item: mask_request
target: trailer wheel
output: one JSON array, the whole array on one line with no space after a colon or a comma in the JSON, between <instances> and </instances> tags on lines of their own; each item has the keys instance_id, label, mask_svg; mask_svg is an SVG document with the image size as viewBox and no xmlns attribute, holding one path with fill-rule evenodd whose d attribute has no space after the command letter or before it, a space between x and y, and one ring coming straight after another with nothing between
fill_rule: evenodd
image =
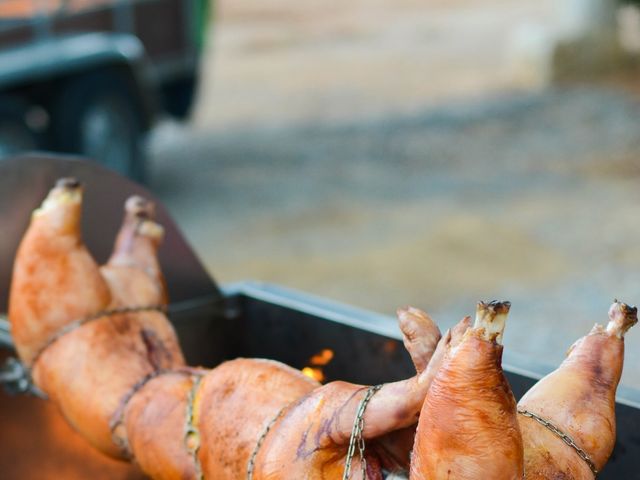
<instances>
[{"instance_id":1,"label":"trailer wheel","mask_svg":"<svg viewBox=\"0 0 640 480\"><path fill-rule=\"evenodd\" d=\"M162 96L164 109L172 116L180 120L186 120L191 112L194 101L195 93L197 89L198 80L197 75L194 73L165 84L162 88Z\"/></svg>"},{"instance_id":2,"label":"trailer wheel","mask_svg":"<svg viewBox=\"0 0 640 480\"><path fill-rule=\"evenodd\" d=\"M138 99L133 94L126 77L116 72L96 72L75 78L67 82L57 100L53 111L52 130L55 143L60 151L81 154L97 161L110 168L141 182L145 180L145 162L143 144L144 133Z\"/></svg>"},{"instance_id":3,"label":"trailer wheel","mask_svg":"<svg viewBox=\"0 0 640 480\"><path fill-rule=\"evenodd\" d=\"M28 109L28 104L12 97L0 97L0 159L2 159L21 152L38 149L39 145L38 139L36 133L26 124L26 117Z\"/></svg>"}]
</instances>

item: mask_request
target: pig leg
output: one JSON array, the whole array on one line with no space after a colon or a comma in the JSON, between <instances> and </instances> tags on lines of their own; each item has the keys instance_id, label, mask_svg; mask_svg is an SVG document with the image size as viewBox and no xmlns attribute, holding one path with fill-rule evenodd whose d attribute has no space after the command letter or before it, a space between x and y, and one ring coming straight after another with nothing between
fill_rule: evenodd
<instances>
[{"instance_id":1,"label":"pig leg","mask_svg":"<svg viewBox=\"0 0 640 480\"><path fill-rule=\"evenodd\" d=\"M361 402L367 393L368 387L337 381L316 389L285 410L275 422L256 458L256 474L253 480L296 478L319 479L340 478L345 467L345 459L355 419ZM392 470L407 467L412 434L409 428L415 425L430 383L452 342L459 340L460 335L469 325L469 319L465 317L458 327L441 338L435 323L425 314L416 309L403 309L398 312L405 343L415 365L420 373L409 379L383 385L371 399L365 411L363 438L377 440L367 444L367 455L374 455L366 464L378 473L370 473L371 478L376 478L381 468ZM355 459L354 470L359 460ZM321 477L317 472L323 472Z\"/></svg>"},{"instance_id":2,"label":"pig leg","mask_svg":"<svg viewBox=\"0 0 640 480\"><path fill-rule=\"evenodd\" d=\"M377 439L377 450L386 470L391 471L408 471L410 464L410 454L413 448L417 422L409 426L384 434ZM435 351L426 365L421 368L412 354L412 358L418 374L424 374L423 381L426 385L430 384L443 360L446 353L459 343L471 322L470 317L465 317L452 329L447 331L440 340ZM365 414L365 426L371 422L376 423L376 417L369 412ZM412 350L405 340L405 345L408 351L412 353ZM351 422L351 427L347 424L343 428L352 428L354 422ZM408 336L405 329L401 327L406 337ZM429 372L423 373L426 367ZM401 326L404 319L400 318ZM382 408L379 414L383 414ZM365 429L365 435L369 434Z\"/></svg>"}]
</instances>

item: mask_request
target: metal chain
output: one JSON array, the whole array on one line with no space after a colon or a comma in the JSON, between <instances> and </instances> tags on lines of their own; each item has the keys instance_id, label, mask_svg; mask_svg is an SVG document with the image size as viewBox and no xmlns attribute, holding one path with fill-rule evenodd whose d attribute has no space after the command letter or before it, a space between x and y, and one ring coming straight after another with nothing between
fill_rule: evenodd
<instances>
[{"instance_id":1,"label":"metal chain","mask_svg":"<svg viewBox=\"0 0 640 480\"><path fill-rule=\"evenodd\" d=\"M156 311L165 313L168 308L164 305L152 305L148 306L121 307L104 310L98 312L82 319L74 321L64 326L48 339L46 343L40 348L33 358L31 365L35 364L38 359L46 349L62 337L89 322L105 317L122 314L136 313L150 311Z\"/></svg>"},{"instance_id":2,"label":"metal chain","mask_svg":"<svg viewBox=\"0 0 640 480\"><path fill-rule=\"evenodd\" d=\"M133 458L127 438L120 436L119 427L124 424L125 411L132 398L144 387L152 380L162 375L173 374L178 374L187 375L193 378L197 378L199 383L204 374L196 370L189 367L169 370L163 369L156 370L146 375L132 386L127 393L123 395L115 412L112 416L109 425L113 443L120 448L123 455L129 459ZM192 385L192 389L188 395L187 416L187 436L192 429L197 433L194 427L192 427L193 413L192 414L194 389ZM201 468L196 457L196 468ZM188 446L187 449L192 453Z\"/></svg>"},{"instance_id":3,"label":"metal chain","mask_svg":"<svg viewBox=\"0 0 640 480\"><path fill-rule=\"evenodd\" d=\"M132 386L126 394L121 397L119 404L112 417L109 424L112 441L121 451L126 458L132 459L132 453L126 436L121 436L120 428L124 423L124 419L125 411L130 401L136 393L142 389L148 382L157 377L170 372L167 370L156 370L146 375Z\"/></svg>"},{"instance_id":4,"label":"metal chain","mask_svg":"<svg viewBox=\"0 0 640 480\"><path fill-rule=\"evenodd\" d=\"M362 479L366 480L365 440L363 436L364 426L364 415L369 402L375 394L382 388L383 384L368 387L364 397L360 402L358 407L351 434L349 445L345 462L345 468L342 480L350 480L352 462L355 452L356 447L358 448L362 471Z\"/></svg>"},{"instance_id":5,"label":"metal chain","mask_svg":"<svg viewBox=\"0 0 640 480\"><path fill-rule=\"evenodd\" d=\"M252 480L255 466L255 461L258 453L268 433L273 426L283 413L286 410L287 406L281 408L277 414L267 425L260 436L254 449L250 457L247 467L247 480Z\"/></svg>"},{"instance_id":6,"label":"metal chain","mask_svg":"<svg viewBox=\"0 0 640 480\"><path fill-rule=\"evenodd\" d=\"M523 416L534 420L549 430L561 439L565 444L574 449L574 450L583 461L588 465L595 477L597 476L598 472L594 463L588 453L578 446L572 438L549 421L527 410L518 410L518 413Z\"/></svg>"},{"instance_id":7,"label":"metal chain","mask_svg":"<svg viewBox=\"0 0 640 480\"><path fill-rule=\"evenodd\" d=\"M33 383L28 370L24 366L17 358L12 357L8 357L0 367L0 384L6 392L13 395L18 394L23 394L28 393L41 398L46 398L46 395L39 389Z\"/></svg>"},{"instance_id":8,"label":"metal chain","mask_svg":"<svg viewBox=\"0 0 640 480\"><path fill-rule=\"evenodd\" d=\"M42 398L46 398L46 395L33 384L30 374L30 369L16 359L10 357L0 368L0 384L10 393L29 393ZM151 311L166 312L167 308L163 305L153 305L150 306L124 307L104 310L83 319L74 321L62 328L48 339L42 348L37 352L32 361L31 366L35 363L45 350L63 336L91 321L108 316L119 314L135 313L146 311ZM3 315L0 316L0 344L13 346L10 335L8 333L8 323ZM10 340L7 344L5 337Z\"/></svg>"}]
</instances>

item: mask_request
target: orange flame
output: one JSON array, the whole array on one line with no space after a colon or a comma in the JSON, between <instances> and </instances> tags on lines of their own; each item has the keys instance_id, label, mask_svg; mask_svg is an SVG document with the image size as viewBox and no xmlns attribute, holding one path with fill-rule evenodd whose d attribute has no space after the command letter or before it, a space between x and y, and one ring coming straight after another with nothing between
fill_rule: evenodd
<instances>
[{"instance_id":1,"label":"orange flame","mask_svg":"<svg viewBox=\"0 0 640 480\"><path fill-rule=\"evenodd\" d=\"M324 374L320 368L309 367L305 367L302 369L302 373L307 376L318 381L319 382L323 382L325 378Z\"/></svg>"},{"instance_id":2,"label":"orange flame","mask_svg":"<svg viewBox=\"0 0 640 480\"><path fill-rule=\"evenodd\" d=\"M323 366L328 364L332 360L334 356L334 352L330 349L324 349L317 354L312 356L310 360L311 365L318 366Z\"/></svg>"},{"instance_id":3,"label":"orange flame","mask_svg":"<svg viewBox=\"0 0 640 480\"><path fill-rule=\"evenodd\" d=\"M325 376L323 372L321 367L326 365L332 360L334 356L334 352L330 349L323 349L309 359L310 366L305 367L302 369L302 373L307 376L316 380L319 382L323 382L325 380Z\"/></svg>"}]
</instances>

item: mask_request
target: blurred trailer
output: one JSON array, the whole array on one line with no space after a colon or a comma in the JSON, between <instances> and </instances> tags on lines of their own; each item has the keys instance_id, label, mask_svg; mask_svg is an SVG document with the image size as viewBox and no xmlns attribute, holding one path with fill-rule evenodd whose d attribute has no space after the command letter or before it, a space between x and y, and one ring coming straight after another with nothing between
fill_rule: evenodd
<instances>
[{"instance_id":1,"label":"blurred trailer","mask_svg":"<svg viewBox=\"0 0 640 480\"><path fill-rule=\"evenodd\" d=\"M22 151L39 149L82 154L98 160L106 166L138 180L143 180L145 175L143 141L145 134L165 114L179 119L187 118L192 105L198 77L200 59L209 18L209 0L0 0L0 158Z\"/></svg>"}]
</instances>

